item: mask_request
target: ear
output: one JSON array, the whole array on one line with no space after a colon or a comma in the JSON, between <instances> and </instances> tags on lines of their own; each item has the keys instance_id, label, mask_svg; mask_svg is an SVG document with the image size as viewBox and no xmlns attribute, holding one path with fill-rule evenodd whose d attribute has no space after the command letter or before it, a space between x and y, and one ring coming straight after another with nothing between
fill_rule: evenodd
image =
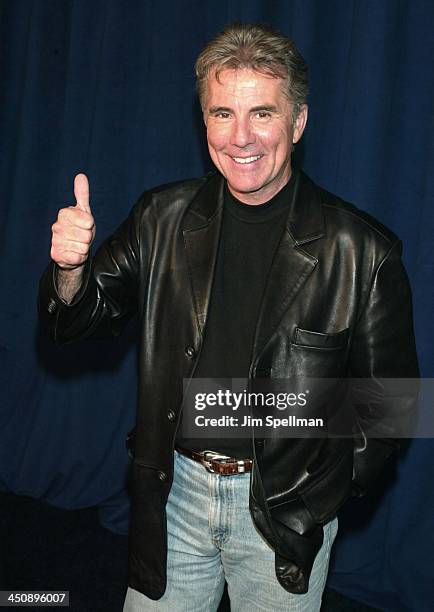
<instances>
[{"instance_id":1,"label":"ear","mask_svg":"<svg viewBox=\"0 0 434 612\"><path fill-rule=\"evenodd\" d=\"M305 128L307 122L308 114L308 108L307 104L303 104L300 108L299 112L296 119L294 123L293 132L293 136L292 141L295 145L301 138Z\"/></svg>"}]
</instances>

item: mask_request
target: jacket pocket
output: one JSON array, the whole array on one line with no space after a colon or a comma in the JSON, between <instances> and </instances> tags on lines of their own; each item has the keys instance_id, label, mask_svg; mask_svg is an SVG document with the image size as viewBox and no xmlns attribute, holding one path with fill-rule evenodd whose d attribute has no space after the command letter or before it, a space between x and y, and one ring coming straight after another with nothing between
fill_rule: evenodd
<instances>
[{"instance_id":1,"label":"jacket pocket","mask_svg":"<svg viewBox=\"0 0 434 612\"><path fill-rule=\"evenodd\" d=\"M297 346L305 348L309 348L327 350L333 350L345 347L347 343L349 334L349 327L339 332L333 333L324 333L307 330L297 327L295 331L293 346Z\"/></svg>"},{"instance_id":2,"label":"jacket pocket","mask_svg":"<svg viewBox=\"0 0 434 612\"><path fill-rule=\"evenodd\" d=\"M316 378L339 378L345 375L347 368L347 350L349 333L349 329L345 329L339 332L329 334L317 332L296 328L294 336L294 340L291 344L291 356L290 360L291 366L290 376Z\"/></svg>"}]
</instances>

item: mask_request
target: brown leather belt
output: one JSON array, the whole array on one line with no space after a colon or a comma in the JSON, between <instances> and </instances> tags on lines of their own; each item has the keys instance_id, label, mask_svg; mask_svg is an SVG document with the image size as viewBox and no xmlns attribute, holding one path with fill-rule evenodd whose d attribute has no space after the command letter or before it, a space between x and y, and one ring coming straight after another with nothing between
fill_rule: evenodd
<instances>
[{"instance_id":1,"label":"brown leather belt","mask_svg":"<svg viewBox=\"0 0 434 612\"><path fill-rule=\"evenodd\" d=\"M246 473L251 471L253 463L251 459L240 460L210 451L198 452L176 446L176 450L181 454L193 460L202 464L209 472L224 475L230 475Z\"/></svg>"}]
</instances>

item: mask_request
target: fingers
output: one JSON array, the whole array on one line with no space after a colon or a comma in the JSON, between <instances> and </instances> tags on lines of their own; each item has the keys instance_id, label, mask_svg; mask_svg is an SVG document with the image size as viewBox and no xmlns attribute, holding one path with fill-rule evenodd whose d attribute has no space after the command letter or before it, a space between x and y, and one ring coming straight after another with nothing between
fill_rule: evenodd
<instances>
[{"instance_id":1,"label":"fingers","mask_svg":"<svg viewBox=\"0 0 434 612\"><path fill-rule=\"evenodd\" d=\"M53 233L52 243L52 247L59 253L64 251L73 252L87 257L89 250L90 243L81 242L70 240L65 239L63 236L59 236Z\"/></svg>"},{"instance_id":2,"label":"fingers","mask_svg":"<svg viewBox=\"0 0 434 612\"><path fill-rule=\"evenodd\" d=\"M76 206L81 210L90 213L91 211L90 206L89 183L87 178L85 174L81 174L81 173L75 176L74 183L74 193L76 200Z\"/></svg>"},{"instance_id":3,"label":"fingers","mask_svg":"<svg viewBox=\"0 0 434 612\"><path fill-rule=\"evenodd\" d=\"M85 263L88 257L88 253L85 255L72 251L65 250L55 246L53 243L52 245L50 254L52 259L56 262L59 267L63 269L73 269L77 268Z\"/></svg>"},{"instance_id":4,"label":"fingers","mask_svg":"<svg viewBox=\"0 0 434 612\"><path fill-rule=\"evenodd\" d=\"M95 235L95 226L93 218L90 213L86 213L74 207L68 207L59 211L57 221L53 224L52 229L53 240L57 244L62 243L66 244L72 242L80 243L84 245L89 249Z\"/></svg>"},{"instance_id":5,"label":"fingers","mask_svg":"<svg viewBox=\"0 0 434 612\"><path fill-rule=\"evenodd\" d=\"M90 212L86 212L75 206L71 206L59 210L57 222L62 228L62 231L73 231L73 229L90 230L94 227L94 218Z\"/></svg>"}]
</instances>

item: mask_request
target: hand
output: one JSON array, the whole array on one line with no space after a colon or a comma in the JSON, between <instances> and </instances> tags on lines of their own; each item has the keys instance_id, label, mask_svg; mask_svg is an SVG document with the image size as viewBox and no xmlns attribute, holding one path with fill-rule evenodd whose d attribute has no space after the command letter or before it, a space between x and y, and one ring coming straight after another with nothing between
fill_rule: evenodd
<instances>
[{"instance_id":1,"label":"hand","mask_svg":"<svg viewBox=\"0 0 434 612\"><path fill-rule=\"evenodd\" d=\"M52 236L51 257L63 270L73 270L81 267L87 260L91 244L95 236L95 224L89 204L89 184L86 175L78 174L74 181L74 193L76 200L76 205L67 207L59 210L57 221L52 225Z\"/></svg>"}]
</instances>

